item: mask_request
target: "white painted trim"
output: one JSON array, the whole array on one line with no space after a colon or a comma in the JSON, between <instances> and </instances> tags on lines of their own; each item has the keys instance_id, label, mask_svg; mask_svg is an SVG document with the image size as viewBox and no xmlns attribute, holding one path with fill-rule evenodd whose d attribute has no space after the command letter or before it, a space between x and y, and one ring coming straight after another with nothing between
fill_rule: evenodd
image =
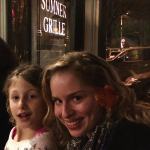
<instances>
[{"instance_id":1,"label":"white painted trim","mask_svg":"<svg viewBox=\"0 0 150 150\"><path fill-rule=\"evenodd\" d=\"M84 37L85 41L84 43L86 44L84 46L85 50L86 50L97 55L98 53L98 36L99 20L99 0L85 0L85 33Z\"/></svg>"},{"instance_id":2,"label":"white painted trim","mask_svg":"<svg viewBox=\"0 0 150 150\"><path fill-rule=\"evenodd\" d=\"M7 18L6 7L6 0L0 0L0 37L4 39L6 42L7 38L7 28L6 19L7 19L6 16Z\"/></svg>"}]
</instances>

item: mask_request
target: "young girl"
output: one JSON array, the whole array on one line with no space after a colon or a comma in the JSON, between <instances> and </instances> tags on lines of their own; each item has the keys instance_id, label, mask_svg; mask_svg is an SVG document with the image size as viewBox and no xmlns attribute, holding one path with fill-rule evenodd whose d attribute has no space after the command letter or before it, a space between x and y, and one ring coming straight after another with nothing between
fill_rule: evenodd
<instances>
[{"instance_id":1,"label":"young girl","mask_svg":"<svg viewBox=\"0 0 150 150\"><path fill-rule=\"evenodd\" d=\"M7 79L4 87L4 91L7 97L7 108L10 115L10 119L13 124L15 125L12 129L9 136L8 140L5 146L5 150L21 150L30 149L53 150L57 149L56 143L54 142L55 140L51 131L44 127L43 122L48 110L47 106L43 99L41 92L41 84L42 70L39 66L33 65L21 65L9 75Z\"/></svg>"}]
</instances>

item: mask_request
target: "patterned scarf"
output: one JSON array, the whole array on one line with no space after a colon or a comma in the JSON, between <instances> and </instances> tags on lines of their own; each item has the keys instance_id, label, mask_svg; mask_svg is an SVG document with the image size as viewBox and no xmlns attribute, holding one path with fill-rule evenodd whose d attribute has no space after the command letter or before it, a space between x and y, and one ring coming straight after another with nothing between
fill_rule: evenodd
<instances>
[{"instance_id":1,"label":"patterned scarf","mask_svg":"<svg viewBox=\"0 0 150 150\"><path fill-rule=\"evenodd\" d=\"M109 122L105 122L101 125L96 126L89 139L87 136L86 136L78 138L74 138L69 142L67 146L67 150L106 150L106 145L108 144L106 144L108 141L109 136L110 138L111 127L112 129L112 124L109 123Z\"/></svg>"}]
</instances>

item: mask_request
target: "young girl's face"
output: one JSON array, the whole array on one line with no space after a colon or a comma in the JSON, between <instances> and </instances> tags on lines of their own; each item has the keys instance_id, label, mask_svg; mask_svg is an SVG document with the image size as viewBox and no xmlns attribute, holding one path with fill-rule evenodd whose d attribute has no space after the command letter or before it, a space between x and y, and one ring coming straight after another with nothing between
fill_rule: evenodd
<instances>
[{"instance_id":1,"label":"young girl's face","mask_svg":"<svg viewBox=\"0 0 150 150\"><path fill-rule=\"evenodd\" d=\"M14 77L10 86L8 90L9 94L9 104L11 113L15 121L17 127L26 128L38 129L38 128L42 127L42 120L44 116L46 113L46 106L39 90L31 84L23 79L22 77Z\"/></svg>"}]
</instances>

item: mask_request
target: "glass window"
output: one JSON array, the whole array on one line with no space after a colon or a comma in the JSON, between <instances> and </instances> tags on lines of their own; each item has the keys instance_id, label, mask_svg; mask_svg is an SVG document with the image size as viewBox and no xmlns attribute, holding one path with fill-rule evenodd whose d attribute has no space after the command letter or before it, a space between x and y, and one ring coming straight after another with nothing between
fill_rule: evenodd
<instances>
[{"instance_id":1,"label":"glass window","mask_svg":"<svg viewBox=\"0 0 150 150\"><path fill-rule=\"evenodd\" d=\"M129 51L126 56L125 55L126 60L131 61L138 60L142 60L142 52L139 50L131 50L133 51Z\"/></svg>"},{"instance_id":2,"label":"glass window","mask_svg":"<svg viewBox=\"0 0 150 150\"><path fill-rule=\"evenodd\" d=\"M10 1L8 4L8 42L11 47L15 52L19 58L20 61L24 62L28 62L30 61L31 53L31 15L30 0L18 0L20 1L14 0L10 0Z\"/></svg>"},{"instance_id":3,"label":"glass window","mask_svg":"<svg viewBox=\"0 0 150 150\"><path fill-rule=\"evenodd\" d=\"M107 5L108 11L106 19L107 25L107 47L114 48L112 47L122 48L138 46L140 47L143 46L149 46L150 44L150 18L149 20L150 12L150 1L148 0L120 0L112 0L107 2L108 3ZM123 44L123 46L121 42L125 42Z\"/></svg>"}]
</instances>

